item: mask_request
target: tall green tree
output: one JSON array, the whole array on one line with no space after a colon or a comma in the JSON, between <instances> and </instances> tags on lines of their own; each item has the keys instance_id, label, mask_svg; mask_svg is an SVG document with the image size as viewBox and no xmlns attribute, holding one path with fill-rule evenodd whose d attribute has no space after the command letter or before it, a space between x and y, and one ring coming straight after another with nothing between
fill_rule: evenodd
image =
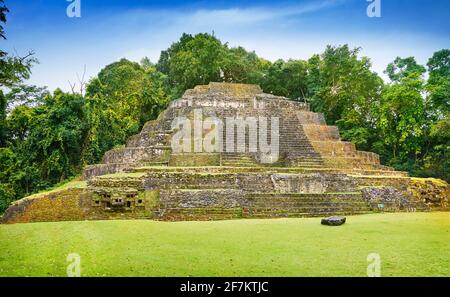
<instances>
[{"instance_id":1,"label":"tall green tree","mask_svg":"<svg viewBox=\"0 0 450 297\"><path fill-rule=\"evenodd\" d=\"M68 94L56 89L53 95L45 98L44 104L35 108L29 136L27 138L26 143L30 149L30 159L38 164L40 173L42 178L50 183L56 183L61 181L78 173L81 169L83 165L80 158L82 150L82 146L87 135L89 127L86 113L85 100L81 95L75 94Z\"/></svg>"},{"instance_id":2,"label":"tall green tree","mask_svg":"<svg viewBox=\"0 0 450 297\"><path fill-rule=\"evenodd\" d=\"M404 78L411 74L418 74L416 73L422 74L426 72L425 67L417 63L414 57L409 57L405 58L397 57L392 63L388 64L387 68L386 68L385 72L389 77L392 82L400 82Z\"/></svg>"},{"instance_id":3,"label":"tall green tree","mask_svg":"<svg viewBox=\"0 0 450 297\"><path fill-rule=\"evenodd\" d=\"M174 91L173 97L179 97L185 90L200 84L208 84L209 82L222 81L221 73L222 69L223 59L226 54L226 47L215 36L205 33L201 33L194 36L187 34L183 34L179 41L172 44L170 48L162 52L157 67L159 70L168 75L170 83Z\"/></svg>"},{"instance_id":4,"label":"tall green tree","mask_svg":"<svg viewBox=\"0 0 450 297\"><path fill-rule=\"evenodd\" d=\"M248 52L242 47L229 48L225 43L224 47L225 55L220 59L221 80L232 83L252 83L261 84L268 68L271 63L257 56L255 52Z\"/></svg>"},{"instance_id":5,"label":"tall green tree","mask_svg":"<svg viewBox=\"0 0 450 297\"><path fill-rule=\"evenodd\" d=\"M169 93L167 76L157 70L155 66L145 59L141 64L122 59L105 67L89 84L87 88L87 108L90 126L88 143L84 152L83 157L87 163L97 162L104 152L118 145L123 145L128 137L139 132L145 122L156 118L161 110L169 103Z\"/></svg>"},{"instance_id":6,"label":"tall green tree","mask_svg":"<svg viewBox=\"0 0 450 297\"><path fill-rule=\"evenodd\" d=\"M24 79L28 79L31 73L31 66L38 61L34 57L32 52L28 53L25 57L10 56L4 51L0 49L0 87L10 87L24 80ZM6 23L7 19L6 15L9 11L5 5L3 0L0 0L0 39L6 39L5 31L3 25Z\"/></svg>"},{"instance_id":7,"label":"tall green tree","mask_svg":"<svg viewBox=\"0 0 450 297\"><path fill-rule=\"evenodd\" d=\"M5 0L0 0L0 38L6 39L5 32L2 24L6 23L6 15L9 11L7 7L5 6L4 1Z\"/></svg>"},{"instance_id":8,"label":"tall green tree","mask_svg":"<svg viewBox=\"0 0 450 297\"><path fill-rule=\"evenodd\" d=\"M422 139L425 122L425 107L423 98L421 94L424 88L424 83L420 76L420 73L411 73L396 83L386 87L382 95L379 113L379 125L381 133L381 140L390 148L391 156L395 161L399 160L404 161L409 158L415 160L420 155L423 143Z\"/></svg>"},{"instance_id":9,"label":"tall green tree","mask_svg":"<svg viewBox=\"0 0 450 297\"><path fill-rule=\"evenodd\" d=\"M271 64L268 68L261 83L261 86L265 92L271 93L276 95L283 96L296 100L304 100L308 97L309 93L307 82L308 70L308 66L306 61L298 60L289 60L286 62L282 60L278 60Z\"/></svg>"},{"instance_id":10,"label":"tall green tree","mask_svg":"<svg viewBox=\"0 0 450 297\"><path fill-rule=\"evenodd\" d=\"M444 49L434 53L427 63L429 76L427 87L430 97L430 99L435 108L439 110L440 112L449 116L450 110L450 50Z\"/></svg>"},{"instance_id":11,"label":"tall green tree","mask_svg":"<svg viewBox=\"0 0 450 297\"><path fill-rule=\"evenodd\" d=\"M341 131L341 136L345 139L355 142L361 148L366 149L370 147L372 141L371 137L374 126L375 115L372 112L373 106L379 99L383 85L383 81L376 73L371 70L371 61L366 57L359 57L360 48L349 49L348 45L338 46L339 47L328 46L321 55L315 55L308 60L308 75L306 79L308 86L308 96L312 106L315 111L324 113L329 124L337 124Z\"/></svg>"},{"instance_id":12,"label":"tall green tree","mask_svg":"<svg viewBox=\"0 0 450 297\"><path fill-rule=\"evenodd\" d=\"M0 191L0 205L8 202L12 198L17 199L35 192L44 189L79 173L83 165L80 157L89 126L86 114L85 100L81 95L68 94L58 90L42 99L42 104L32 107L25 105L16 105L8 115L7 122L9 137L8 147L0 150L0 181L2 185L4 197Z\"/></svg>"},{"instance_id":13,"label":"tall green tree","mask_svg":"<svg viewBox=\"0 0 450 297\"><path fill-rule=\"evenodd\" d=\"M423 159L423 169L419 174L426 176L434 176L445 179L450 181L450 87L450 50L444 49L434 53L427 63L429 77L426 85L427 95L427 114L428 126L426 138L426 149Z\"/></svg>"},{"instance_id":14,"label":"tall green tree","mask_svg":"<svg viewBox=\"0 0 450 297\"><path fill-rule=\"evenodd\" d=\"M6 144L6 111L7 103L6 98L3 92L3 91L0 90L0 148L5 146Z\"/></svg>"}]
</instances>

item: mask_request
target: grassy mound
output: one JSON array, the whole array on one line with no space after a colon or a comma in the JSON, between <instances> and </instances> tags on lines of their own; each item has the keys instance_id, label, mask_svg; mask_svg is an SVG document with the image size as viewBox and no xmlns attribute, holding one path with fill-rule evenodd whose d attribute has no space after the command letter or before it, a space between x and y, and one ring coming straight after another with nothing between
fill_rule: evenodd
<instances>
[{"instance_id":1,"label":"grassy mound","mask_svg":"<svg viewBox=\"0 0 450 297\"><path fill-rule=\"evenodd\" d=\"M339 227L320 226L320 219L241 220L206 222L178 222L174 223L139 220L133 221L109 221L44 223L32 224L0 225L0 276L66 276L67 254L74 253L80 254L82 276L366 276L368 253L378 253L381 258L381 276L450 276L450 213L412 213L376 214L348 217L347 224Z\"/></svg>"}]
</instances>

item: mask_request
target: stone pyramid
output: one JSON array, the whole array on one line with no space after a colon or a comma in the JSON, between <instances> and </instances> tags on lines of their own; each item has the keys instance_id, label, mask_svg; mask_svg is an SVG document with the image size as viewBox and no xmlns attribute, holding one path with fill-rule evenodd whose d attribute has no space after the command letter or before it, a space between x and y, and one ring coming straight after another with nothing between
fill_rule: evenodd
<instances>
[{"instance_id":1,"label":"stone pyramid","mask_svg":"<svg viewBox=\"0 0 450 297\"><path fill-rule=\"evenodd\" d=\"M204 220L242 218L300 217L359 214L381 211L447 210L450 191L449 185L442 180L412 178L406 173L381 165L377 154L357 150L354 144L341 140L338 128L326 124L323 114L312 112L308 104L264 93L258 85L219 83L210 83L187 91L180 99L175 100L159 115L158 119L147 123L139 134L130 138L124 148L114 149L105 154L101 164L89 166L84 170L83 177L86 183L20 200L10 207L3 217L5 222L130 218L144 218L166 220ZM205 137L213 130L213 137L209 139L213 149L207 149ZM178 126L179 118L185 122Z\"/></svg>"}]
</instances>

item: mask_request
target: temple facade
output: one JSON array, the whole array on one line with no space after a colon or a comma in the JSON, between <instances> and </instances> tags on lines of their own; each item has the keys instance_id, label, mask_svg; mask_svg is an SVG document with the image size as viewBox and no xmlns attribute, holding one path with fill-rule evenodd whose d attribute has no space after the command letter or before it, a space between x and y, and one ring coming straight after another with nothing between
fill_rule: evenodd
<instances>
[{"instance_id":1,"label":"temple facade","mask_svg":"<svg viewBox=\"0 0 450 297\"><path fill-rule=\"evenodd\" d=\"M164 220L204 220L246 218L300 217L359 214L384 211L415 211L448 210L449 185L442 180L413 178L406 173L381 164L379 156L375 153L358 151L352 142L342 141L337 127L327 125L323 114L312 112L308 104L265 93L256 85L217 83L211 83L186 91L182 97L171 102L156 120L148 122L139 134L131 137L125 147L109 151L105 154L102 163L86 167L83 174L84 182L78 182L77 186L32 196L15 202L3 216L3 222L19 222L94 219L142 218Z\"/></svg>"}]
</instances>

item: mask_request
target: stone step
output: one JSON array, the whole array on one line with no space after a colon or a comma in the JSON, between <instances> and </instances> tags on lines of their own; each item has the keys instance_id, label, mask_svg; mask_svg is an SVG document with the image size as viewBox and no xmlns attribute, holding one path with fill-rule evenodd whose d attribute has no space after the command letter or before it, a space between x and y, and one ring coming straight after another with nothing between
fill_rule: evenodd
<instances>
[{"instance_id":1,"label":"stone step","mask_svg":"<svg viewBox=\"0 0 450 297\"><path fill-rule=\"evenodd\" d=\"M293 212L297 212L301 210L305 211L305 212L318 210L323 209L329 209L336 210L334 209L354 210L359 209L370 210L370 207L367 202L363 201L332 202L328 201L324 202L315 201L303 202L305 201L295 202L283 202L279 201L275 202L261 201L255 201L245 208L256 211L284 211L288 210ZM174 201L175 202L166 202L163 206L167 209L172 209L178 207L178 202Z\"/></svg>"},{"instance_id":2,"label":"stone step","mask_svg":"<svg viewBox=\"0 0 450 297\"><path fill-rule=\"evenodd\" d=\"M248 214L244 212L243 215L244 218L298 218L319 217L338 216L355 215L359 215L363 214L372 213L371 211L359 210L353 211L329 211L310 213L312 212L298 213L283 212L281 213L256 213Z\"/></svg>"},{"instance_id":3,"label":"stone step","mask_svg":"<svg viewBox=\"0 0 450 297\"><path fill-rule=\"evenodd\" d=\"M337 200L333 201L323 199L321 200L315 200L307 201L303 200L291 201L282 201L276 200L278 201L258 200L252 201L252 208L287 208L320 207L369 207L369 205L366 201L362 200L351 200L341 201Z\"/></svg>"},{"instance_id":4,"label":"stone step","mask_svg":"<svg viewBox=\"0 0 450 297\"><path fill-rule=\"evenodd\" d=\"M323 165L324 164L323 160L314 158L311 158L303 156L288 155L286 158L291 163L295 164L296 163L312 163L319 164Z\"/></svg>"},{"instance_id":5,"label":"stone step","mask_svg":"<svg viewBox=\"0 0 450 297\"><path fill-rule=\"evenodd\" d=\"M241 163L243 164L235 163L222 163L222 166L231 167L257 167L260 165L256 164L250 163L249 164Z\"/></svg>"},{"instance_id":6,"label":"stone step","mask_svg":"<svg viewBox=\"0 0 450 297\"><path fill-rule=\"evenodd\" d=\"M316 172L327 173L344 173L354 177L373 176L408 177L408 173L400 171L391 171L360 169L351 169L328 167L313 168L297 167L285 167L284 165L276 166L276 165L269 167L266 166L254 167L250 169L240 168L238 172L261 172L284 173L312 173ZM188 172L201 173L206 171L209 173L216 173L221 172L225 173L230 172L236 173L236 170L231 166L220 166L174 167L169 166L167 167L136 167L130 166L134 172L140 173L149 171L160 172Z\"/></svg>"},{"instance_id":7,"label":"stone step","mask_svg":"<svg viewBox=\"0 0 450 297\"><path fill-rule=\"evenodd\" d=\"M299 156L290 154L289 157L292 157L290 158L294 160L292 161L302 162L306 162L306 163L310 162L315 163L323 163L323 159L317 157L311 156L310 157L306 156Z\"/></svg>"},{"instance_id":8,"label":"stone step","mask_svg":"<svg viewBox=\"0 0 450 297\"><path fill-rule=\"evenodd\" d=\"M363 209L347 210L317 210L313 212L310 211L306 212L292 212L288 211L274 212L254 212L248 209L234 209L230 211L209 209L168 209L159 215L159 218L163 220L220 220L242 218L285 218L308 217L326 217L334 215L355 215L371 213L371 211Z\"/></svg>"},{"instance_id":9,"label":"stone step","mask_svg":"<svg viewBox=\"0 0 450 297\"><path fill-rule=\"evenodd\" d=\"M306 165L322 165L325 163L321 160L316 160L306 159L302 159L298 160L296 157L295 159L291 160L291 163L301 165L301 164Z\"/></svg>"},{"instance_id":10,"label":"stone step","mask_svg":"<svg viewBox=\"0 0 450 297\"><path fill-rule=\"evenodd\" d=\"M242 208L238 207L239 208L210 208L204 207L206 208L168 208L161 211L160 210L161 214L175 213L180 214L196 213L221 214L233 214L242 213Z\"/></svg>"},{"instance_id":11,"label":"stone step","mask_svg":"<svg viewBox=\"0 0 450 297\"><path fill-rule=\"evenodd\" d=\"M249 212L254 214L257 213L321 213L325 212L329 213L334 212L344 212L349 211L347 212L360 211L370 211L370 207L362 205L353 205L341 206L338 205L334 206L310 206L288 207L284 207L280 206L276 207L249 207L248 210Z\"/></svg>"},{"instance_id":12,"label":"stone step","mask_svg":"<svg viewBox=\"0 0 450 297\"><path fill-rule=\"evenodd\" d=\"M309 200L330 199L338 200L355 199L362 199L362 192L358 192L326 193L282 193L274 192L270 193L260 192L258 193L252 192L250 193L246 193L245 196L246 198L257 199L268 199L272 200L281 199L288 199Z\"/></svg>"},{"instance_id":13,"label":"stone step","mask_svg":"<svg viewBox=\"0 0 450 297\"><path fill-rule=\"evenodd\" d=\"M222 161L225 162L225 161L232 162L241 162L256 163L257 161L255 159L251 158L237 158L239 157L234 158L222 157Z\"/></svg>"},{"instance_id":14,"label":"stone step","mask_svg":"<svg viewBox=\"0 0 450 297\"><path fill-rule=\"evenodd\" d=\"M222 159L233 160L256 160L252 157L246 156L230 156L222 155Z\"/></svg>"},{"instance_id":15,"label":"stone step","mask_svg":"<svg viewBox=\"0 0 450 297\"><path fill-rule=\"evenodd\" d=\"M169 161L158 162L142 160L142 161L139 162L139 166L141 167L142 165L142 167L149 166L167 166L169 165Z\"/></svg>"},{"instance_id":16,"label":"stone step","mask_svg":"<svg viewBox=\"0 0 450 297\"><path fill-rule=\"evenodd\" d=\"M296 164L293 166L295 166L299 168L321 168L324 166L320 164Z\"/></svg>"},{"instance_id":17,"label":"stone step","mask_svg":"<svg viewBox=\"0 0 450 297\"><path fill-rule=\"evenodd\" d=\"M222 162L227 162L240 163L238 162L245 163L256 163L256 160L250 159L242 159L238 158L234 159L226 158L222 158Z\"/></svg>"},{"instance_id":18,"label":"stone step","mask_svg":"<svg viewBox=\"0 0 450 297\"><path fill-rule=\"evenodd\" d=\"M371 212L368 207L362 207L350 209L329 208L319 207L315 207L303 208L300 207L296 208L292 208L288 209L280 208L216 208L168 208L160 211L160 215L164 216L172 214L208 214L212 215L219 214L228 214L241 215L247 213L255 215L267 213L272 214L278 214L282 213L291 214L319 214L328 213L326 214L339 213Z\"/></svg>"}]
</instances>

